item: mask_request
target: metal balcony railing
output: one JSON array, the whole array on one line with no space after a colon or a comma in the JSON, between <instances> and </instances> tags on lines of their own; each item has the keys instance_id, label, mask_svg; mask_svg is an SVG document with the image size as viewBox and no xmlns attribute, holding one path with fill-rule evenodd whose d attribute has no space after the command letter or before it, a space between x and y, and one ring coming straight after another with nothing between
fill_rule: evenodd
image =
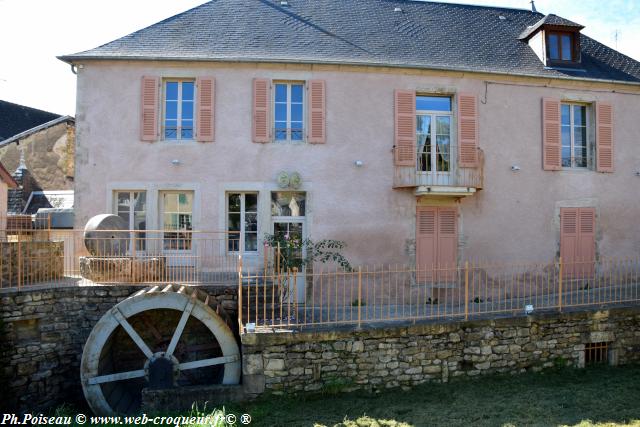
<instances>
[{"instance_id":1,"label":"metal balcony railing","mask_svg":"<svg viewBox=\"0 0 640 427\"><path fill-rule=\"evenodd\" d=\"M393 188L429 186L448 187L462 187L478 189L483 188L483 172L484 158L483 151L478 147L478 167L472 168L461 168L458 164L458 148L455 144L440 148L433 146L435 153L431 152L430 147L419 146L416 155L416 166L395 166Z\"/></svg>"}]
</instances>

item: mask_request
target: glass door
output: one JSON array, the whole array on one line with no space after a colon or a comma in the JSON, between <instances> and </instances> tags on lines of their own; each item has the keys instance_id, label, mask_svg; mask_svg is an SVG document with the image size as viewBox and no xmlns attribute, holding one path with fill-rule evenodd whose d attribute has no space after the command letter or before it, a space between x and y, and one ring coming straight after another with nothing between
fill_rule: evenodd
<instances>
[{"instance_id":1,"label":"glass door","mask_svg":"<svg viewBox=\"0 0 640 427\"><path fill-rule=\"evenodd\" d=\"M115 206L114 208L116 215L120 216L127 223L129 232L129 241L128 250L129 254L133 254L135 249L136 255L142 255L146 248L145 234L146 226L146 191L117 191L115 195Z\"/></svg>"},{"instance_id":2,"label":"glass door","mask_svg":"<svg viewBox=\"0 0 640 427\"><path fill-rule=\"evenodd\" d=\"M162 246L163 252L167 257L167 261L168 265L192 265L195 258L193 254L192 228L193 208L193 192L162 192L160 198L160 218L162 234Z\"/></svg>"},{"instance_id":3,"label":"glass door","mask_svg":"<svg viewBox=\"0 0 640 427\"><path fill-rule=\"evenodd\" d=\"M420 181L422 185L449 185L452 166L451 123L452 117L450 97L428 96L416 96L416 106L417 170L422 176Z\"/></svg>"}]
</instances>

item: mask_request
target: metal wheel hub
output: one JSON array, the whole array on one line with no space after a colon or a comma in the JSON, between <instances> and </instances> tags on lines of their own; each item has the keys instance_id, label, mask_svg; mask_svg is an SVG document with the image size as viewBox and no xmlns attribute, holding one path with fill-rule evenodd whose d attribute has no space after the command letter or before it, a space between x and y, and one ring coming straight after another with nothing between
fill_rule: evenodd
<instances>
[{"instance_id":1,"label":"metal wheel hub","mask_svg":"<svg viewBox=\"0 0 640 427\"><path fill-rule=\"evenodd\" d=\"M144 369L145 373L145 378L148 383L148 388L157 390L162 389L172 388L176 386L176 382L180 374L179 363L178 359L174 355L167 356L165 352L157 352L149 359L145 363Z\"/></svg>"}]
</instances>

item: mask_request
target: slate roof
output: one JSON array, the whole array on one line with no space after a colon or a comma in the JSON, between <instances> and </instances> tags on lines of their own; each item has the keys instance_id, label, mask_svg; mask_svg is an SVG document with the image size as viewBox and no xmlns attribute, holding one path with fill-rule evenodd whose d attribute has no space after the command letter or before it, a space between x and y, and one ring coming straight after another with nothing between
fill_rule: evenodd
<instances>
[{"instance_id":1,"label":"slate roof","mask_svg":"<svg viewBox=\"0 0 640 427\"><path fill-rule=\"evenodd\" d=\"M70 123L75 124L75 119L71 116L61 116L53 120L43 123L19 133L0 141L0 147L10 144L17 141L20 141L40 131L62 123Z\"/></svg>"},{"instance_id":2,"label":"slate roof","mask_svg":"<svg viewBox=\"0 0 640 427\"><path fill-rule=\"evenodd\" d=\"M529 27L543 19L543 14L526 10L407 0L288 0L288 6L274 0L214 0L94 49L60 57L65 62L92 59L122 59L275 62L351 64L472 71L566 78L615 80L640 83L640 63L584 35L581 40L583 70L562 70L546 68L526 42L517 38Z\"/></svg>"},{"instance_id":3,"label":"slate roof","mask_svg":"<svg viewBox=\"0 0 640 427\"><path fill-rule=\"evenodd\" d=\"M0 142L15 135L47 122L57 119L60 115L29 107L5 101L0 100Z\"/></svg>"}]
</instances>

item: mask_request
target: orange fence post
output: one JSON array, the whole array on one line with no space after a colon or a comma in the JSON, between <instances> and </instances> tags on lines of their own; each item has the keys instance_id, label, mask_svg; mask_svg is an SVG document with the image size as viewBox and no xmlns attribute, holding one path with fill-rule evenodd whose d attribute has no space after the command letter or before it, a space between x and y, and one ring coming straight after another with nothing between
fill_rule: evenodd
<instances>
[{"instance_id":1,"label":"orange fence post","mask_svg":"<svg viewBox=\"0 0 640 427\"><path fill-rule=\"evenodd\" d=\"M558 308L561 313L562 310L562 301L563 281L563 268L562 257L559 257L559 271L558 290L559 294L558 299Z\"/></svg>"},{"instance_id":2,"label":"orange fence post","mask_svg":"<svg viewBox=\"0 0 640 427\"><path fill-rule=\"evenodd\" d=\"M465 261L465 320L468 320L468 316L469 292L469 265L468 261Z\"/></svg>"},{"instance_id":3,"label":"orange fence post","mask_svg":"<svg viewBox=\"0 0 640 427\"><path fill-rule=\"evenodd\" d=\"M362 297L362 270L360 265L358 268L358 324L357 328L361 328L361 319Z\"/></svg>"},{"instance_id":4,"label":"orange fence post","mask_svg":"<svg viewBox=\"0 0 640 427\"><path fill-rule=\"evenodd\" d=\"M242 255L239 255L238 258L238 319L239 333L243 333L242 316L242 260Z\"/></svg>"}]
</instances>

